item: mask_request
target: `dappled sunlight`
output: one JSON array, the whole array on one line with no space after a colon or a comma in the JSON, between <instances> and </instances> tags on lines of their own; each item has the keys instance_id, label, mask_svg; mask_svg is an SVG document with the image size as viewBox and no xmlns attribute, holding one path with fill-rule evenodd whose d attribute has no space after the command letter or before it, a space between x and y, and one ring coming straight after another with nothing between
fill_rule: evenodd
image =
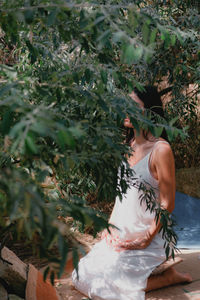
<instances>
[{"instance_id":1,"label":"dappled sunlight","mask_svg":"<svg viewBox=\"0 0 200 300\"><path fill-rule=\"evenodd\" d=\"M81 260L79 264L79 281L76 275L76 271L73 272L72 276L74 283L78 290L85 294L88 292L90 297L97 295L99 295L104 299L115 299L116 295L122 295L128 299L132 300L135 297L143 297L144 293L141 288L146 286L146 278L151 272L162 260L159 258L152 259L153 249L149 248L149 255L144 251L140 250L116 252L113 248L108 246L104 239L101 242L97 243L89 254L83 258Z\"/></svg>"},{"instance_id":2,"label":"dappled sunlight","mask_svg":"<svg viewBox=\"0 0 200 300\"><path fill-rule=\"evenodd\" d=\"M196 251L188 250L182 250L182 254L178 255L184 260L175 267L178 271L183 272L190 272L193 278L193 282L189 284L183 284L185 285L180 284L146 293L146 300L200 300L200 276L199 272L200 264L200 250ZM57 281L56 287L60 295L62 300L81 300L85 297L80 292L76 290L73 284L69 273L68 276ZM99 279L98 285L99 287L103 284ZM143 259L142 257L138 263L144 263ZM108 281L106 285L110 285ZM128 265L126 268L128 269Z\"/></svg>"}]
</instances>

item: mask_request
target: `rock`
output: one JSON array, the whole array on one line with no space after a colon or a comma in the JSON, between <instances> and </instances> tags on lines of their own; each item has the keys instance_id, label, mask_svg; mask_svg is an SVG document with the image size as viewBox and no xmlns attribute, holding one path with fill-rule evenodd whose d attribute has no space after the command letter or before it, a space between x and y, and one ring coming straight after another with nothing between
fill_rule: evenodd
<instances>
[{"instance_id":1,"label":"rock","mask_svg":"<svg viewBox=\"0 0 200 300\"><path fill-rule=\"evenodd\" d=\"M4 286L1 285L1 282L0 285L0 299L3 300L8 300L8 298L9 300L7 291L4 287Z\"/></svg>"},{"instance_id":2,"label":"rock","mask_svg":"<svg viewBox=\"0 0 200 300\"><path fill-rule=\"evenodd\" d=\"M25 291L27 278L28 266L24 263L10 250L6 247L5 247L1 250L0 269L0 278L1 278L5 281L9 288L9 292L17 295L20 297L25 298Z\"/></svg>"}]
</instances>

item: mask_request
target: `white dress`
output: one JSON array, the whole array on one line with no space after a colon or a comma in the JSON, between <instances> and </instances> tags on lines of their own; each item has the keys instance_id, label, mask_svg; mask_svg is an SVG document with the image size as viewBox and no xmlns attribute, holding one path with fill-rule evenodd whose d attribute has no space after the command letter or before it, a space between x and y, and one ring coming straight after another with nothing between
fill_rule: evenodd
<instances>
[{"instance_id":1,"label":"white dress","mask_svg":"<svg viewBox=\"0 0 200 300\"><path fill-rule=\"evenodd\" d=\"M72 279L76 289L94 300L145 300L145 288L147 283L147 279L153 270L166 259L163 240L161 234L157 234L147 248L140 250L125 250L118 252L104 239L97 243L89 253L80 260L78 268L79 280L75 269L72 274ZM151 225L154 219L155 215L146 209L145 203L140 204L140 196L142 191L139 192L137 187L131 185L121 202L117 196L111 217L110 222L119 228L118 234L121 240L134 240L134 236L138 236L139 233L143 234ZM149 159L152 149L148 154L135 165L133 169L138 180L151 185L153 188L157 198L159 197L158 182L151 174L149 168Z\"/></svg>"}]
</instances>

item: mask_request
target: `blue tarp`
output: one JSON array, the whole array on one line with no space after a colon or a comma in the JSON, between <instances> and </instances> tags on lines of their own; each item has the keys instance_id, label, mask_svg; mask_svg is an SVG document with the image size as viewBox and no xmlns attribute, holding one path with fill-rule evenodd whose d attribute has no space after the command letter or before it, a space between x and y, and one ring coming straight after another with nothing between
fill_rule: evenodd
<instances>
[{"instance_id":1,"label":"blue tarp","mask_svg":"<svg viewBox=\"0 0 200 300\"><path fill-rule=\"evenodd\" d=\"M177 247L180 248L200 248L200 199L194 198L188 195L178 192L176 192L175 204L175 208L173 212L175 219L177 223L175 230L178 235L178 242Z\"/></svg>"}]
</instances>

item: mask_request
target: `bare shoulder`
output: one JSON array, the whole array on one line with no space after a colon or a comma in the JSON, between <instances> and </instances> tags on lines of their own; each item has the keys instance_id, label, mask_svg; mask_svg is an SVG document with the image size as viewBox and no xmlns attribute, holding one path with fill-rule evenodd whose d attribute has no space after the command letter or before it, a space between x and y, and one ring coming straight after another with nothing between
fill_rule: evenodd
<instances>
[{"instance_id":1,"label":"bare shoulder","mask_svg":"<svg viewBox=\"0 0 200 300\"><path fill-rule=\"evenodd\" d=\"M156 143L154 151L154 156L156 160L165 159L172 159L173 161L173 154L170 144L164 140L159 140L159 143Z\"/></svg>"},{"instance_id":2,"label":"bare shoulder","mask_svg":"<svg viewBox=\"0 0 200 300\"><path fill-rule=\"evenodd\" d=\"M170 144L166 141L164 140L160 140L156 143L155 148L155 150L159 152L163 152L172 151Z\"/></svg>"}]
</instances>

